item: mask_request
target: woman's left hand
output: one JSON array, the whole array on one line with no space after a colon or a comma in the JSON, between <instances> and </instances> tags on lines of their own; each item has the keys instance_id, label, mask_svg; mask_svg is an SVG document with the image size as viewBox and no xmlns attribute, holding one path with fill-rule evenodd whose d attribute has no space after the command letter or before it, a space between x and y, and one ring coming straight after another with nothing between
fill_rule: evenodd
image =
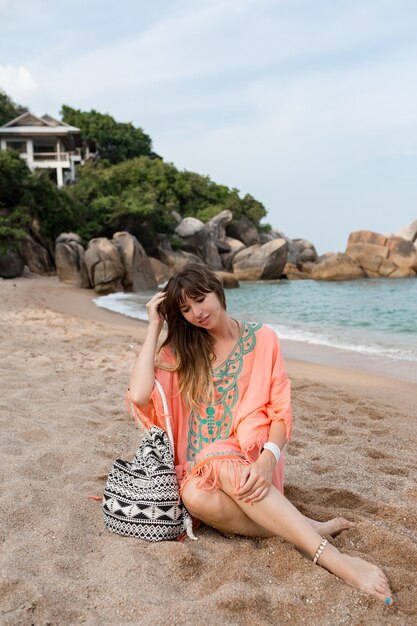
<instances>
[{"instance_id":1,"label":"woman's left hand","mask_svg":"<svg viewBox=\"0 0 417 626\"><path fill-rule=\"evenodd\" d=\"M276 464L275 456L269 450L264 450L253 464L244 467L239 489L236 493L239 500L243 500L247 503L253 503L262 500L267 494L272 483L273 472Z\"/></svg>"}]
</instances>

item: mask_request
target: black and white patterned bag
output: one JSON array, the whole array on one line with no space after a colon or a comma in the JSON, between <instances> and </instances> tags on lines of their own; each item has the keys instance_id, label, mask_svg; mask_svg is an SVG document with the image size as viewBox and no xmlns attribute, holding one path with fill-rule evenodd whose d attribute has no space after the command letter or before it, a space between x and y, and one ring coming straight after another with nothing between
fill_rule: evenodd
<instances>
[{"instance_id":1,"label":"black and white patterned bag","mask_svg":"<svg viewBox=\"0 0 417 626\"><path fill-rule=\"evenodd\" d=\"M185 531L190 538L196 539L192 531L192 520L184 505L179 500L179 489L174 462L174 447L168 407L163 389L159 382L154 380L163 401L166 428L167 432L155 426L147 431L132 462L128 462L121 459L116 460L110 471L103 496L103 509L105 524L108 529L119 534L156 542L175 539Z\"/></svg>"}]
</instances>

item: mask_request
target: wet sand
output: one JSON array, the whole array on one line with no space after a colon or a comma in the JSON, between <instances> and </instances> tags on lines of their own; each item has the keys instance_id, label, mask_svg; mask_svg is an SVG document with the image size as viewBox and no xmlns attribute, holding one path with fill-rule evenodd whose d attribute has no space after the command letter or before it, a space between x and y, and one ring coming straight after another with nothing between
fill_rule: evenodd
<instances>
[{"instance_id":1,"label":"wet sand","mask_svg":"<svg viewBox=\"0 0 417 626\"><path fill-rule=\"evenodd\" d=\"M331 626L342 624L416 624L415 575L417 563L417 527L416 444L417 386L411 383L355 370L288 360L286 365L293 384L294 441L286 450L286 496L305 513L322 520L341 514L356 522L355 528L332 540L339 549L376 562L387 571L397 600L395 607L382 607L379 602L352 589L277 538L265 540L226 537L206 527L198 531L199 542L151 544L112 535L103 526L100 504L85 498L86 494L101 494L109 468L116 457L131 458L140 439L124 408L124 393L132 364L146 328L145 324L95 307L92 293L59 284L56 278L28 278L0 282L1 390L0 408L1 482L1 548L0 623L5 624L104 624L263 625L309 624Z\"/></svg>"}]
</instances>

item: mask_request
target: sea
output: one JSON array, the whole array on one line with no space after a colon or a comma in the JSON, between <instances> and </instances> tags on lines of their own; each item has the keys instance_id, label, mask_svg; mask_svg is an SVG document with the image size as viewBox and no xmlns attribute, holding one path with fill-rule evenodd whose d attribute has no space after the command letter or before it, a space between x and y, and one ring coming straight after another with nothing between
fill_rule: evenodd
<instances>
[{"instance_id":1,"label":"sea","mask_svg":"<svg viewBox=\"0 0 417 626\"><path fill-rule=\"evenodd\" d=\"M272 327L283 342L284 355L288 358L365 370L383 374L417 383L417 279L385 279L380 278L338 282L322 282L306 280L292 281L284 280L252 282L242 282L240 288L226 290L227 310L234 317L241 320L263 322ZM95 299L96 305L127 316L143 320L147 319L145 304L153 294L149 293L117 293Z\"/></svg>"}]
</instances>

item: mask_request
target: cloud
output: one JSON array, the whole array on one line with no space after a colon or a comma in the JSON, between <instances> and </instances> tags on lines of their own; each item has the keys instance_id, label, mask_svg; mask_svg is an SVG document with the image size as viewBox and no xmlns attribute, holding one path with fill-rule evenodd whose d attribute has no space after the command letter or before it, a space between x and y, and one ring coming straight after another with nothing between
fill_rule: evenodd
<instances>
[{"instance_id":1,"label":"cloud","mask_svg":"<svg viewBox=\"0 0 417 626\"><path fill-rule=\"evenodd\" d=\"M28 69L22 65L17 67L10 65L4 66L0 64L0 87L9 95L16 100L24 99L31 95L38 90L39 86Z\"/></svg>"}]
</instances>

